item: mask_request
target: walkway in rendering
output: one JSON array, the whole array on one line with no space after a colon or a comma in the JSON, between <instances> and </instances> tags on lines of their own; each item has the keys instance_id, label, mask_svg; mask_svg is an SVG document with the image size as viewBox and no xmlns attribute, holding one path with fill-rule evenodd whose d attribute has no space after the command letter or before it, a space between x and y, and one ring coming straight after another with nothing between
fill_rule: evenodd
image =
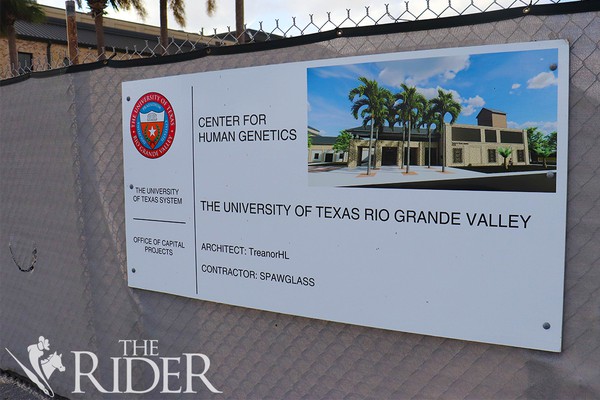
<instances>
[{"instance_id":1,"label":"walkway in rendering","mask_svg":"<svg viewBox=\"0 0 600 400\"><path fill-rule=\"evenodd\" d=\"M344 187L402 188L463 190L555 192L556 171L535 171L498 173L490 174L455 168L447 167L443 173L440 166L433 166L429 168L425 166L411 166L409 174L405 173L405 168L386 166L379 169L371 169L371 173L367 176L367 167L348 168L344 167L335 169L330 167L309 166L308 181L309 186Z\"/></svg>"}]
</instances>

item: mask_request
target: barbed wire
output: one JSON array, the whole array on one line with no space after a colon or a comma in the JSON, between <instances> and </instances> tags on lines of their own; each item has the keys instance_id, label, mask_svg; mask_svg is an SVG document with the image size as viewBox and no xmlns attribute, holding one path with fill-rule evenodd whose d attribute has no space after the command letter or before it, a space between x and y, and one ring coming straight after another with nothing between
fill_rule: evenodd
<instances>
[{"instance_id":1,"label":"barbed wire","mask_svg":"<svg viewBox=\"0 0 600 400\"><path fill-rule=\"evenodd\" d=\"M119 60L127 60L193 52L209 47L239 45L278 40L339 29L366 26L374 26L395 23L402 23L503 10L514 8L582 1L587 0L453 0L435 1L436 7L431 4L434 0L416 1L406 1L401 2L398 10L392 10L389 4L385 4L385 9L381 15L375 16L367 5L362 12L353 13L347 8L345 16L337 19L333 17L331 12L327 12L324 21L317 22L313 13L308 15L308 22L304 23L298 22L298 17L293 17L290 26L282 26L280 20L276 18L272 29L263 28L263 22L259 22L257 30L246 27L242 37L229 28L227 32L219 33L214 28L212 33L205 33L203 28L199 35L190 35L185 40L170 38L167 47L160 45L160 37L155 38L157 42L146 40L144 47L140 48L136 45L122 49L107 46L99 56L96 48L81 46L77 48L77 59L70 60L66 45L63 51L63 57L55 57L49 60L37 58L28 63L18 65L17 71L12 71L8 60L3 61L4 65L0 66L0 79L6 79L32 72L49 70L67 67L76 63L80 64L91 63L106 59Z\"/></svg>"}]
</instances>

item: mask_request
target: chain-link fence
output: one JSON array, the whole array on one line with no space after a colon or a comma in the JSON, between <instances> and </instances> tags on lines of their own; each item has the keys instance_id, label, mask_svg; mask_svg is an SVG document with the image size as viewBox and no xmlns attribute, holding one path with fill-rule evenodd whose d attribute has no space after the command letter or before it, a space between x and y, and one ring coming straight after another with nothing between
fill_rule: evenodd
<instances>
[{"instance_id":1,"label":"chain-link fence","mask_svg":"<svg viewBox=\"0 0 600 400\"><path fill-rule=\"evenodd\" d=\"M124 48L106 47L99 55L95 48L82 46L77 48L77 63L83 64L96 62L104 59L121 60L155 57L192 52L212 47L259 43L325 32L341 28L349 28L420 21L522 8L523 13L527 13L534 7L562 3L590 1L589 0L413 0L398 2L394 4L385 4L383 11L373 12L369 6L361 10L354 11L347 9L345 15L332 16L331 12L319 16L311 14L304 18L292 17L291 21L276 20L268 24L271 28L263 27L264 23L260 21L258 27L247 27L242 35L230 29L226 32L218 32L216 28L211 32L203 30L197 34L191 34L185 39L169 38L167 46L162 45L159 37L139 43L132 43ZM60 57L48 60L41 58L28 62L20 62L16 70L12 70L8 63L0 67L0 80L32 72L63 68L74 64L65 46Z\"/></svg>"}]
</instances>

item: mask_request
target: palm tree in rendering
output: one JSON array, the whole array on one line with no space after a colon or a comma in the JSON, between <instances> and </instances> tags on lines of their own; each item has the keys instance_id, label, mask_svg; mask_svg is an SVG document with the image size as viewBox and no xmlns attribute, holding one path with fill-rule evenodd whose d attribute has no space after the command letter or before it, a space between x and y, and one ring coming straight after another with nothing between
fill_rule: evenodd
<instances>
[{"instance_id":1,"label":"palm tree in rendering","mask_svg":"<svg viewBox=\"0 0 600 400\"><path fill-rule=\"evenodd\" d=\"M438 89L438 97L431 100L433 107L433 112L436 114L437 118L438 129L442 135L442 147L441 151L442 157L442 172L445 172L446 158L445 143L446 141L445 118L448 113L451 117L450 124L454 123L458 117L462 109L461 105L455 101L451 92L445 92L441 89Z\"/></svg>"},{"instance_id":2,"label":"palm tree in rendering","mask_svg":"<svg viewBox=\"0 0 600 400\"><path fill-rule=\"evenodd\" d=\"M396 97L400 102L398 106L401 115L404 122L405 131L408 130L408 147L406 151L406 173L410 172L410 156L411 134L412 128L417 125L417 122L423 113L425 106L427 102L423 95L418 92L415 86L407 86L404 82L401 86L403 91L397 94Z\"/></svg>"},{"instance_id":3,"label":"palm tree in rendering","mask_svg":"<svg viewBox=\"0 0 600 400\"><path fill-rule=\"evenodd\" d=\"M86 0L86 3L91 11L91 15L94 20L95 26L98 60L102 60L106 59L104 50L105 46L104 29L103 17L109 5L115 10L123 9L128 10L132 8L136 10L141 18L145 18L146 12L141 0ZM82 8L82 0L76 0L78 7Z\"/></svg>"},{"instance_id":4,"label":"palm tree in rendering","mask_svg":"<svg viewBox=\"0 0 600 400\"><path fill-rule=\"evenodd\" d=\"M399 115L399 109L396 98L390 93L390 95L386 97L385 102L385 106L387 110L387 114L385 120L394 134L394 126L401 123Z\"/></svg>"},{"instance_id":5,"label":"palm tree in rendering","mask_svg":"<svg viewBox=\"0 0 600 400\"><path fill-rule=\"evenodd\" d=\"M362 84L350 91L348 97L353 103L351 107L351 113L355 119L363 118L363 127L366 127L373 119L374 123L373 128L379 132L383 130L387 115L386 103L390 92L386 89L379 86L378 82L374 80L370 80L365 77L358 77L359 80Z\"/></svg>"},{"instance_id":6,"label":"palm tree in rendering","mask_svg":"<svg viewBox=\"0 0 600 400\"><path fill-rule=\"evenodd\" d=\"M422 113L420 121L419 126L424 126L427 128L428 146L428 168L432 167L431 166L431 126L437 124L436 116L433 103L431 100L427 100Z\"/></svg>"},{"instance_id":7,"label":"palm tree in rendering","mask_svg":"<svg viewBox=\"0 0 600 400\"><path fill-rule=\"evenodd\" d=\"M503 157L503 164L505 169L508 170L509 166L509 159L512 153L512 149L511 147L507 147L505 148L499 147L497 150L499 154Z\"/></svg>"},{"instance_id":8,"label":"palm tree in rendering","mask_svg":"<svg viewBox=\"0 0 600 400\"><path fill-rule=\"evenodd\" d=\"M370 122L371 132L369 143L369 160L367 173L370 173L373 132L374 130L378 133L383 130L388 112L386 104L391 94L388 90L379 86L378 82L374 80L370 80L365 77L359 77L360 85L349 92L348 98L352 102L351 113L355 119L362 118L365 129Z\"/></svg>"},{"instance_id":9,"label":"palm tree in rendering","mask_svg":"<svg viewBox=\"0 0 600 400\"><path fill-rule=\"evenodd\" d=\"M18 75L19 66L16 39L16 31L14 25L17 20L32 22L42 22L45 18L44 12L35 0L0 0L0 36L6 36L8 41L10 71L12 75Z\"/></svg>"}]
</instances>

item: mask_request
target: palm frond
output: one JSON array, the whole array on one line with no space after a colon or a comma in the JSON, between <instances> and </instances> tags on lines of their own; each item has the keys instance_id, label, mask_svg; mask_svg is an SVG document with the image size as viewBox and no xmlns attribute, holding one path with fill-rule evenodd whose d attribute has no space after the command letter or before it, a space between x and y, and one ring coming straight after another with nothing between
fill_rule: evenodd
<instances>
[{"instance_id":1,"label":"palm frond","mask_svg":"<svg viewBox=\"0 0 600 400\"><path fill-rule=\"evenodd\" d=\"M183 0L169 0L169 7L171 10L176 21L181 27L185 27L186 25L185 8L185 4Z\"/></svg>"}]
</instances>

